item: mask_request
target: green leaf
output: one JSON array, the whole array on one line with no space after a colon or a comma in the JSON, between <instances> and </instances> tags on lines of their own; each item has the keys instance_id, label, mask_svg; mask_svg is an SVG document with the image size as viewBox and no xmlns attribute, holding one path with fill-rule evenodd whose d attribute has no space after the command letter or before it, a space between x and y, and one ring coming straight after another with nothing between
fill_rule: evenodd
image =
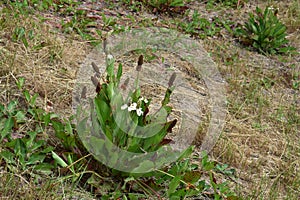
<instances>
[{"instance_id":1,"label":"green leaf","mask_svg":"<svg viewBox=\"0 0 300 200\"><path fill-rule=\"evenodd\" d=\"M36 100L38 96L38 95L36 92L31 98L29 103L30 103L31 106L34 107L36 102Z\"/></svg>"},{"instance_id":2,"label":"green leaf","mask_svg":"<svg viewBox=\"0 0 300 200\"><path fill-rule=\"evenodd\" d=\"M104 97L99 95L95 98L94 102L96 110L96 113L99 121L102 127L103 129L103 127L107 121L110 121L110 109L108 105L104 99Z\"/></svg>"},{"instance_id":3,"label":"green leaf","mask_svg":"<svg viewBox=\"0 0 300 200\"><path fill-rule=\"evenodd\" d=\"M0 158L2 158L8 163L15 163L14 156L15 158L15 154L14 154L9 151L1 151L0 154Z\"/></svg>"},{"instance_id":4,"label":"green leaf","mask_svg":"<svg viewBox=\"0 0 300 200\"><path fill-rule=\"evenodd\" d=\"M71 122L67 120L65 126L65 131L67 135L73 135L73 130Z\"/></svg>"},{"instance_id":5,"label":"green leaf","mask_svg":"<svg viewBox=\"0 0 300 200\"><path fill-rule=\"evenodd\" d=\"M107 67L106 69L107 75L108 76L107 79L111 82L114 80L112 79L114 76L114 62L110 62Z\"/></svg>"},{"instance_id":6,"label":"green leaf","mask_svg":"<svg viewBox=\"0 0 300 200\"><path fill-rule=\"evenodd\" d=\"M174 193L180 184L181 176L175 176L172 180L169 185L169 188L167 192L168 196L170 197L172 193Z\"/></svg>"},{"instance_id":7,"label":"green leaf","mask_svg":"<svg viewBox=\"0 0 300 200\"><path fill-rule=\"evenodd\" d=\"M0 142L9 134L12 129L14 125L14 122L13 117L10 117L6 120L5 121L3 130L1 130L1 138Z\"/></svg>"},{"instance_id":8,"label":"green leaf","mask_svg":"<svg viewBox=\"0 0 300 200\"><path fill-rule=\"evenodd\" d=\"M36 138L37 132L36 132L31 131L27 133L29 136L30 137L28 141L27 139L26 146L26 147L30 147L33 143L33 142Z\"/></svg>"},{"instance_id":9,"label":"green leaf","mask_svg":"<svg viewBox=\"0 0 300 200\"><path fill-rule=\"evenodd\" d=\"M19 112L18 110L15 116L16 122L19 123L24 123L26 118L25 115L25 113L24 112L20 110Z\"/></svg>"},{"instance_id":10,"label":"green leaf","mask_svg":"<svg viewBox=\"0 0 300 200\"><path fill-rule=\"evenodd\" d=\"M51 146L49 146L40 151L40 153L41 153L45 154L50 152L54 150L55 148Z\"/></svg>"},{"instance_id":11,"label":"green leaf","mask_svg":"<svg viewBox=\"0 0 300 200\"><path fill-rule=\"evenodd\" d=\"M46 156L43 154L37 153L35 153L31 155L29 159L26 163L28 165L36 164L38 163L42 163L44 160Z\"/></svg>"},{"instance_id":12,"label":"green leaf","mask_svg":"<svg viewBox=\"0 0 300 200\"><path fill-rule=\"evenodd\" d=\"M27 149L27 148L23 140L19 138L18 138L14 141L16 141L14 148L14 151L16 155L24 158L26 157Z\"/></svg>"},{"instance_id":13,"label":"green leaf","mask_svg":"<svg viewBox=\"0 0 300 200\"><path fill-rule=\"evenodd\" d=\"M138 167L132 170L132 173L136 173L147 172L153 171L155 166L153 162L149 160L145 160L143 161L142 161Z\"/></svg>"},{"instance_id":14,"label":"green leaf","mask_svg":"<svg viewBox=\"0 0 300 200\"><path fill-rule=\"evenodd\" d=\"M13 114L11 113L15 112L16 107L18 103L17 101L13 101L9 102L9 104L7 106L7 111L9 114Z\"/></svg>"},{"instance_id":15,"label":"green leaf","mask_svg":"<svg viewBox=\"0 0 300 200\"><path fill-rule=\"evenodd\" d=\"M286 27L282 25L280 26L278 26L274 31L274 36L273 34L274 37L284 34L285 30L286 32Z\"/></svg>"},{"instance_id":16,"label":"green leaf","mask_svg":"<svg viewBox=\"0 0 300 200\"><path fill-rule=\"evenodd\" d=\"M181 159L187 158L191 155L195 148L195 146L189 146L185 151L181 153L180 158L179 156L178 160L183 160Z\"/></svg>"},{"instance_id":17,"label":"green leaf","mask_svg":"<svg viewBox=\"0 0 300 200\"><path fill-rule=\"evenodd\" d=\"M117 75L117 83L119 83L122 75L122 64L120 63L118 68Z\"/></svg>"},{"instance_id":18,"label":"green leaf","mask_svg":"<svg viewBox=\"0 0 300 200\"><path fill-rule=\"evenodd\" d=\"M203 157L201 161L202 166L205 171L208 171L213 169L214 167L214 163L210 161L209 161L207 153L205 153L207 152L203 153Z\"/></svg>"},{"instance_id":19,"label":"green leaf","mask_svg":"<svg viewBox=\"0 0 300 200\"><path fill-rule=\"evenodd\" d=\"M45 124L45 126L48 126L51 121L51 113L47 113L47 114L43 116L43 121Z\"/></svg>"},{"instance_id":20,"label":"green leaf","mask_svg":"<svg viewBox=\"0 0 300 200\"><path fill-rule=\"evenodd\" d=\"M35 142L34 142L32 146L31 145L31 149L28 145L28 150L30 148L31 151L34 151L38 149L44 145L45 143L45 141L43 140L39 140Z\"/></svg>"},{"instance_id":21,"label":"green leaf","mask_svg":"<svg viewBox=\"0 0 300 200\"><path fill-rule=\"evenodd\" d=\"M45 174L50 175L52 172L53 167L54 169L54 165L49 163L42 163L38 164L34 166L34 170L39 171Z\"/></svg>"},{"instance_id":22,"label":"green leaf","mask_svg":"<svg viewBox=\"0 0 300 200\"><path fill-rule=\"evenodd\" d=\"M112 99L115 94L114 89L115 91L114 82L113 84L112 82L108 84L107 89L107 95L110 101Z\"/></svg>"},{"instance_id":23,"label":"green leaf","mask_svg":"<svg viewBox=\"0 0 300 200\"><path fill-rule=\"evenodd\" d=\"M20 77L17 81L16 83L19 90L21 90L23 87L25 82L25 78L24 77Z\"/></svg>"},{"instance_id":24,"label":"green leaf","mask_svg":"<svg viewBox=\"0 0 300 200\"><path fill-rule=\"evenodd\" d=\"M172 2L171 0L170 6L174 6L172 7L179 6L184 6L184 4L183 0L173 0Z\"/></svg>"},{"instance_id":25,"label":"green leaf","mask_svg":"<svg viewBox=\"0 0 300 200\"><path fill-rule=\"evenodd\" d=\"M105 145L105 140L94 136L91 136L91 140L90 140L89 144L92 148L93 151L91 152L96 155L95 156L102 154L103 154L103 148Z\"/></svg>"},{"instance_id":26,"label":"green leaf","mask_svg":"<svg viewBox=\"0 0 300 200\"><path fill-rule=\"evenodd\" d=\"M26 90L24 90L23 92L23 96L24 95L27 102L30 103L31 96L30 95L28 91Z\"/></svg>"},{"instance_id":27,"label":"green leaf","mask_svg":"<svg viewBox=\"0 0 300 200\"><path fill-rule=\"evenodd\" d=\"M53 151L51 152L52 154L52 156L55 161L62 167L67 167L68 166L66 162L61 158Z\"/></svg>"}]
</instances>

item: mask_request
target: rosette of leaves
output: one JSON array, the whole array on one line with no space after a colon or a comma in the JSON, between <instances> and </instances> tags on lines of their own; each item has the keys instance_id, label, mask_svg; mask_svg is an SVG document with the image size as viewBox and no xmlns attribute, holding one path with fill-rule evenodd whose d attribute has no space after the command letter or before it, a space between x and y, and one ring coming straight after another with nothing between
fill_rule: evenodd
<instances>
[{"instance_id":1,"label":"rosette of leaves","mask_svg":"<svg viewBox=\"0 0 300 200\"><path fill-rule=\"evenodd\" d=\"M287 29L285 25L278 20L277 15L278 10L276 10L271 7L266 7L264 11L257 7L256 10L255 15L252 13L249 14L249 18L242 28L238 28L236 32L239 37L241 38L241 42L247 45L251 45L261 53L266 54L287 53L296 49L287 45L288 41L286 38L286 31Z\"/></svg>"},{"instance_id":2,"label":"rosette of leaves","mask_svg":"<svg viewBox=\"0 0 300 200\"><path fill-rule=\"evenodd\" d=\"M177 118L170 121L166 120L172 111L172 107L168 105L174 88L173 83L176 77L175 73L171 76L163 99L162 99L160 108L153 114L149 114L149 107L152 100L142 97L138 78L143 62L143 56L140 56L137 68L137 77L134 83L135 87L133 91L129 91L128 95L124 100L121 90L127 88L128 80L121 84L120 82L122 74L122 65L119 64L116 74L115 72L113 59L108 59L106 71L106 77L99 78L97 66L93 63L93 67L97 74L91 78L96 88L97 96L91 101L91 114L92 128L89 130L86 125L88 121L80 120L77 130L86 148L100 161L108 166L117 166L122 165L127 169L123 171L128 171L125 163L130 163L130 169L134 169L134 173L143 173L139 171L150 171L157 166L160 166L168 161L172 162L175 158L185 154L178 152L173 153L168 146L171 140L165 138L168 133L172 131L177 122ZM125 152L135 153L131 158ZM121 156L123 152L127 156ZM148 156L145 160L145 155Z\"/></svg>"},{"instance_id":3,"label":"rosette of leaves","mask_svg":"<svg viewBox=\"0 0 300 200\"><path fill-rule=\"evenodd\" d=\"M97 113L97 118L102 130L104 130L105 134L112 142L120 147L132 152L138 153L156 151L164 143L163 140L168 132L171 132L177 121L176 119L168 122L166 119L173 109L167 105L169 103L171 94L174 88L170 83L166 91L160 110L153 116L148 115L151 100L147 100L141 96L141 91L137 84L135 90L130 93L128 98L124 100L119 90L120 79L122 74L122 66L120 63L116 76L114 73L114 64L112 61L107 68L107 74L106 81L97 88L98 93L95 99L95 106ZM141 110L142 114L139 114L138 109L128 110L121 108L125 105L131 106L127 104L135 104ZM137 71L141 68L142 63L138 63ZM134 137L137 136L145 136L146 138ZM138 84L138 78L135 83ZM150 137L146 137L146 136L152 135Z\"/></svg>"}]
</instances>

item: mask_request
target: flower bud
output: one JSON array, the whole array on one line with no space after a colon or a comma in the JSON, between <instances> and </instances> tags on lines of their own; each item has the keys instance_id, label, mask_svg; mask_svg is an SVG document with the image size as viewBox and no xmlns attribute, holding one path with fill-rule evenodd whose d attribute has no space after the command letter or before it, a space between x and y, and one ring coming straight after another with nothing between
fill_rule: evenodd
<instances>
[{"instance_id":1,"label":"flower bud","mask_svg":"<svg viewBox=\"0 0 300 200\"><path fill-rule=\"evenodd\" d=\"M141 71L142 63L143 65L143 55L140 55L138 60L138 64L136 69L137 71Z\"/></svg>"},{"instance_id":2,"label":"flower bud","mask_svg":"<svg viewBox=\"0 0 300 200\"><path fill-rule=\"evenodd\" d=\"M169 80L168 85L169 87L173 86L173 84L176 78L176 73L174 72Z\"/></svg>"},{"instance_id":3,"label":"flower bud","mask_svg":"<svg viewBox=\"0 0 300 200\"><path fill-rule=\"evenodd\" d=\"M99 68L97 66L93 61L91 64L93 68L93 69L96 73L100 74Z\"/></svg>"}]
</instances>

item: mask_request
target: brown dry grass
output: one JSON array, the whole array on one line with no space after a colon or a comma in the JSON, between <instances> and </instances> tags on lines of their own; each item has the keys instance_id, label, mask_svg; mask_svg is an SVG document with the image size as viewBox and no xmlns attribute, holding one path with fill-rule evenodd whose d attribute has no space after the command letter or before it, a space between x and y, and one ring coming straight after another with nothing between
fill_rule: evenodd
<instances>
[{"instance_id":1,"label":"brown dry grass","mask_svg":"<svg viewBox=\"0 0 300 200\"><path fill-rule=\"evenodd\" d=\"M87 42L74 40L70 37L66 37L60 33L43 24L41 20L35 17L22 17L18 19L13 17L13 13L0 13L1 26L6 28L1 30L1 50L0 54L1 60L1 97L2 101L6 102L15 95L14 86L15 79L23 76L26 80L26 88L33 93L38 93L42 98L39 102L39 106L46 107L48 101L53 105L53 111L60 113L61 111L68 112L68 108L71 104L72 97L70 96L78 67L80 62L84 57L89 47ZM24 27L26 31L32 30L34 33L34 38L28 41L29 45L27 49L21 41L16 42L11 40L16 27Z\"/></svg>"},{"instance_id":2,"label":"brown dry grass","mask_svg":"<svg viewBox=\"0 0 300 200\"><path fill-rule=\"evenodd\" d=\"M299 188L300 178L300 165L299 152L300 148L299 139L299 130L300 126L299 121L300 108L299 99L299 90L292 89L292 81L293 77L299 80L300 61L299 56L272 56L268 58L251 51L247 51L238 45L227 40L206 40L206 49L211 52L215 60L229 83L228 94L228 99L229 103L227 120L223 135L216 146L212 154L216 159L224 163L230 163L230 165L236 167L238 172L238 190L250 199L297 199L300 194ZM293 45L299 48L299 42L300 23L296 22L299 18L299 5L296 1L282 2L273 5L279 7L281 12L279 16L282 20L291 22L294 25L289 26L289 33L288 37ZM242 11L231 11L229 12L240 21L240 13L250 12L251 6ZM295 16L288 15L288 13L294 12L298 11ZM267 3L260 3L260 7L264 7ZM228 64L228 61L234 61Z\"/></svg>"}]
</instances>

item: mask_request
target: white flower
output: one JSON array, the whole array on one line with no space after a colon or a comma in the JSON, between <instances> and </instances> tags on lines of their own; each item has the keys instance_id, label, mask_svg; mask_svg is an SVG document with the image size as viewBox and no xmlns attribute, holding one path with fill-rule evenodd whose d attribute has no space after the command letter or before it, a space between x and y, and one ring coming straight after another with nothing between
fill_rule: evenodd
<instances>
[{"instance_id":1,"label":"white flower","mask_svg":"<svg viewBox=\"0 0 300 200\"><path fill-rule=\"evenodd\" d=\"M138 99L140 100L138 101L145 101L143 102L148 103L148 100L146 98L142 97Z\"/></svg>"},{"instance_id":2,"label":"white flower","mask_svg":"<svg viewBox=\"0 0 300 200\"><path fill-rule=\"evenodd\" d=\"M107 59L109 60L113 59L113 55L109 54L108 56L107 54Z\"/></svg>"},{"instance_id":3,"label":"white flower","mask_svg":"<svg viewBox=\"0 0 300 200\"><path fill-rule=\"evenodd\" d=\"M138 108L137 110L136 108L136 112L138 116L144 115L143 114L142 108Z\"/></svg>"},{"instance_id":4,"label":"white flower","mask_svg":"<svg viewBox=\"0 0 300 200\"><path fill-rule=\"evenodd\" d=\"M136 104L135 102L131 104L128 108L128 110L129 112L137 109L137 102Z\"/></svg>"},{"instance_id":5,"label":"white flower","mask_svg":"<svg viewBox=\"0 0 300 200\"><path fill-rule=\"evenodd\" d=\"M125 104L121 106L121 110L124 110L128 108L128 106L129 105Z\"/></svg>"}]
</instances>

